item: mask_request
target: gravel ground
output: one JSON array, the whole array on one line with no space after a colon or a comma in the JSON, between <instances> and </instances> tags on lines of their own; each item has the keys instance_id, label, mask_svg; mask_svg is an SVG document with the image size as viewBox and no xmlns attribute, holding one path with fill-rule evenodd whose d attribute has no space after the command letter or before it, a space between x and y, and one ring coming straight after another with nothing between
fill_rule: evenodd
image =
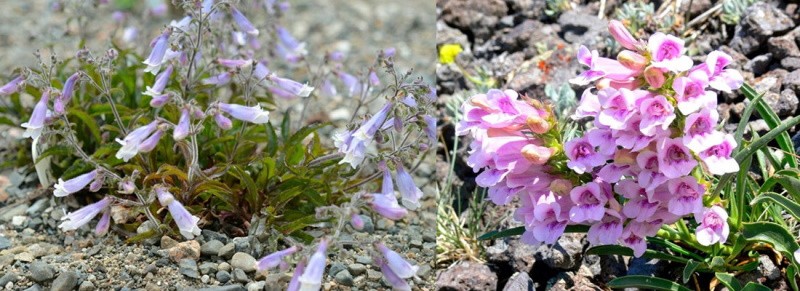
<instances>
[{"instance_id":1,"label":"gravel ground","mask_svg":"<svg viewBox=\"0 0 800 291\"><path fill-rule=\"evenodd\" d=\"M61 205L35 186L35 176L22 177L14 172L7 171L0 174L0 290L133 290L189 290L205 288L212 290L280 290L292 273L257 274L250 268L254 259L268 252L255 237L233 238L208 230L195 240L177 242L167 237L135 244L126 244L124 235L118 230L98 238L86 227L76 232L64 233L57 229L58 220L66 210L73 210L79 205ZM292 1L292 18L288 29L308 43L309 52L339 50L347 55L347 64L354 68L369 64L378 50L388 47L397 48L396 64L399 69L412 68L426 80L432 80L434 75L435 50L433 46L435 17L433 1L419 0L399 2L334 0L330 1ZM12 1L0 13L0 68L9 68L36 65L32 48L52 48L57 51L73 52L78 45L77 22L64 26L67 19L64 14L50 11L50 0ZM432 269L435 248L433 162L420 166L415 178L425 193L422 208L400 223L378 218L368 219L367 228L371 233L420 266L418 277L414 279L415 290L432 290L434 281ZM374 290L387 288L379 269L372 266L369 254L345 245L333 258L345 258L330 261L323 290ZM100 50L106 47L112 28L109 14L91 12L91 18L109 25L91 25L88 34L94 36L85 44L91 49ZM157 31L168 20L144 18ZM356 232L354 240L369 234ZM330 108L338 104L319 103ZM331 111L335 109L322 107L317 109ZM4 79L10 72L1 74Z\"/></svg>"}]
</instances>

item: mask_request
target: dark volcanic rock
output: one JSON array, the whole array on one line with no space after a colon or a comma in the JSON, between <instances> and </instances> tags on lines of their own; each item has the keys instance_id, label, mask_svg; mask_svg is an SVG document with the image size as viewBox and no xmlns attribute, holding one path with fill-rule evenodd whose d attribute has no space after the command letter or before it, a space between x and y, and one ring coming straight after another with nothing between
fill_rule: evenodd
<instances>
[{"instance_id":1,"label":"dark volcanic rock","mask_svg":"<svg viewBox=\"0 0 800 291\"><path fill-rule=\"evenodd\" d=\"M523 272L518 272L511 276L506 284L503 289L503 291L535 291L538 286L530 277L527 273Z\"/></svg>"},{"instance_id":2,"label":"dark volcanic rock","mask_svg":"<svg viewBox=\"0 0 800 291\"><path fill-rule=\"evenodd\" d=\"M779 35L794 27L794 22L782 11L774 7L767 3L756 3L747 9L744 17L736 27L734 36L730 43L731 47L740 52L747 55L754 53L761 49L768 38L774 35Z\"/></svg>"},{"instance_id":3,"label":"dark volcanic rock","mask_svg":"<svg viewBox=\"0 0 800 291\"><path fill-rule=\"evenodd\" d=\"M768 53L766 54L760 55L753 58L746 63L744 67L745 70L753 72L754 75L759 76L766 72L773 59L772 57L772 53Z\"/></svg>"},{"instance_id":4,"label":"dark volcanic rock","mask_svg":"<svg viewBox=\"0 0 800 291\"><path fill-rule=\"evenodd\" d=\"M468 0L466 1L449 1L444 4L441 17L446 23L467 33L471 33L474 37L476 43L482 43L491 36L495 26L497 25L501 18L507 14L508 8L502 0Z\"/></svg>"},{"instance_id":5,"label":"dark volcanic rock","mask_svg":"<svg viewBox=\"0 0 800 291\"><path fill-rule=\"evenodd\" d=\"M601 38L599 37L607 32L607 22L591 15L589 15L585 12L577 10L571 10L561 14L557 21L561 26L561 32L565 40L571 43L585 45L588 47L597 47L598 42Z\"/></svg>"}]
</instances>

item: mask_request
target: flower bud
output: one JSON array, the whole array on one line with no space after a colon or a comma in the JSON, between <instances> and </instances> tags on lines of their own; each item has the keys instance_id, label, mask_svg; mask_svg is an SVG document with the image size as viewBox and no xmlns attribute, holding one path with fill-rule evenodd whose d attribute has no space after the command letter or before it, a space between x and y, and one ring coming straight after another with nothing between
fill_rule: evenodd
<instances>
[{"instance_id":1,"label":"flower bud","mask_svg":"<svg viewBox=\"0 0 800 291\"><path fill-rule=\"evenodd\" d=\"M666 79L662 70L658 68L650 66L645 69L644 73L644 77L647 82L652 88L657 89L662 87Z\"/></svg>"},{"instance_id":2,"label":"flower bud","mask_svg":"<svg viewBox=\"0 0 800 291\"><path fill-rule=\"evenodd\" d=\"M562 196L568 195L572 189L573 188L573 184L568 180L564 179L555 179L549 184L550 191L557 195Z\"/></svg>"},{"instance_id":3,"label":"flower bud","mask_svg":"<svg viewBox=\"0 0 800 291\"><path fill-rule=\"evenodd\" d=\"M639 54L629 50L623 50L618 54L617 59L622 65L632 70L639 71L643 69L647 64L647 59L643 56Z\"/></svg>"},{"instance_id":4,"label":"flower bud","mask_svg":"<svg viewBox=\"0 0 800 291\"><path fill-rule=\"evenodd\" d=\"M551 127L551 125L544 119L538 116L528 116L527 120L526 122L528 126L534 133L539 134L543 134L549 131Z\"/></svg>"},{"instance_id":5,"label":"flower bud","mask_svg":"<svg viewBox=\"0 0 800 291\"><path fill-rule=\"evenodd\" d=\"M91 184L89 185L89 189L91 192L95 192L99 191L102 187L105 181L105 176L101 173L99 173L95 178Z\"/></svg>"},{"instance_id":6,"label":"flower bud","mask_svg":"<svg viewBox=\"0 0 800 291\"><path fill-rule=\"evenodd\" d=\"M227 130L232 128L232 122L231 120L220 113L216 113L214 117L215 123L216 121L217 126L224 130Z\"/></svg>"},{"instance_id":7,"label":"flower bud","mask_svg":"<svg viewBox=\"0 0 800 291\"><path fill-rule=\"evenodd\" d=\"M620 45L628 49L633 50L637 50L637 48L641 43L633 37L633 36L623 24L623 23L617 20L610 20L608 28L610 33L615 40L620 43Z\"/></svg>"},{"instance_id":8,"label":"flower bud","mask_svg":"<svg viewBox=\"0 0 800 291\"><path fill-rule=\"evenodd\" d=\"M134 182L131 180L126 178L119 182L118 187L118 192L122 194L132 194L135 190L136 188Z\"/></svg>"},{"instance_id":9,"label":"flower bud","mask_svg":"<svg viewBox=\"0 0 800 291\"><path fill-rule=\"evenodd\" d=\"M361 217L358 213L354 213L352 214L351 215L351 220L350 222L354 229L359 230L359 231L364 229L365 223Z\"/></svg>"},{"instance_id":10,"label":"flower bud","mask_svg":"<svg viewBox=\"0 0 800 291\"><path fill-rule=\"evenodd\" d=\"M550 148L539 146L533 144L529 144L522 147L521 152L522 156L532 163L536 165L541 165L546 164L554 152L554 150Z\"/></svg>"}]
</instances>

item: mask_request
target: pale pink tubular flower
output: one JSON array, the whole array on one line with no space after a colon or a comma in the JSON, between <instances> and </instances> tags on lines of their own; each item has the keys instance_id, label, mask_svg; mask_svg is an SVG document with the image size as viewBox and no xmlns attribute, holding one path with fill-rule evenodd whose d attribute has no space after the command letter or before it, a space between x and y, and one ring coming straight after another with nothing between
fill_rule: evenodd
<instances>
[{"instance_id":1,"label":"pale pink tubular flower","mask_svg":"<svg viewBox=\"0 0 800 291\"><path fill-rule=\"evenodd\" d=\"M623 50L618 54L617 59L621 64L629 69L637 71L643 71L645 67L646 67L648 63L647 59L643 56L639 54L632 51L627 50Z\"/></svg>"},{"instance_id":2,"label":"pale pink tubular flower","mask_svg":"<svg viewBox=\"0 0 800 291\"><path fill-rule=\"evenodd\" d=\"M60 219L63 221L59 226L63 231L75 230L86 224L98 214L109 206L113 200L113 198L107 195L106 197L97 202L88 205L74 212L71 212Z\"/></svg>"},{"instance_id":3,"label":"pale pink tubular flower","mask_svg":"<svg viewBox=\"0 0 800 291\"><path fill-rule=\"evenodd\" d=\"M376 263L380 262L380 267L385 279L391 286L393 291L411 291L411 288L406 281L406 280L397 275L391 268L386 261L378 259Z\"/></svg>"},{"instance_id":4,"label":"pale pink tubular flower","mask_svg":"<svg viewBox=\"0 0 800 291\"><path fill-rule=\"evenodd\" d=\"M352 213L351 216L350 223L353 228L360 231L361 230L365 227L365 223L361 216L357 213Z\"/></svg>"},{"instance_id":5,"label":"pale pink tubular flower","mask_svg":"<svg viewBox=\"0 0 800 291\"><path fill-rule=\"evenodd\" d=\"M642 114L642 119L639 128L643 134L650 136L656 135L656 129L667 130L672 122L676 117L674 113L674 109L664 96L659 95L652 98L650 98L643 101L640 106L640 111Z\"/></svg>"},{"instance_id":6,"label":"pale pink tubular flower","mask_svg":"<svg viewBox=\"0 0 800 291\"><path fill-rule=\"evenodd\" d=\"M25 80L24 76L18 76L7 83L1 87L0 88L0 96L4 96L12 94L18 92L20 88Z\"/></svg>"},{"instance_id":7,"label":"pale pink tubular flower","mask_svg":"<svg viewBox=\"0 0 800 291\"><path fill-rule=\"evenodd\" d=\"M251 59L228 59L218 58L216 62L222 66L232 69L243 68L248 67L248 66L253 64L253 60Z\"/></svg>"},{"instance_id":8,"label":"pale pink tubular flower","mask_svg":"<svg viewBox=\"0 0 800 291\"><path fill-rule=\"evenodd\" d=\"M629 125L627 121L634 116L638 110L636 105L639 103L638 100L642 99L649 94L647 91L641 90L633 90L622 89L609 97L602 105L602 110L599 114L597 119L598 123L607 126L612 129L617 130L627 129Z\"/></svg>"},{"instance_id":9,"label":"pale pink tubular flower","mask_svg":"<svg viewBox=\"0 0 800 291\"><path fill-rule=\"evenodd\" d=\"M189 108L185 107L181 109L181 113L179 121L173 130L173 139L177 141L182 140L189 135L190 127L190 119Z\"/></svg>"},{"instance_id":10,"label":"pale pink tubular flower","mask_svg":"<svg viewBox=\"0 0 800 291\"><path fill-rule=\"evenodd\" d=\"M81 72L76 72L67 79L65 83L60 96L59 97L64 105L71 101L72 97L74 93L75 86L80 77ZM60 106L63 108L54 108L54 111L59 112L64 112L64 106Z\"/></svg>"},{"instance_id":11,"label":"pale pink tubular flower","mask_svg":"<svg viewBox=\"0 0 800 291\"><path fill-rule=\"evenodd\" d=\"M702 185L698 184L695 178L690 176L673 179L667 182L667 187L672 197L668 203L668 211L673 214L681 216L701 211L703 206L702 198L705 192L705 189Z\"/></svg>"},{"instance_id":12,"label":"pale pink tubular flower","mask_svg":"<svg viewBox=\"0 0 800 291\"><path fill-rule=\"evenodd\" d=\"M251 22L237 9L231 5L231 13L234 20L237 24L241 30L252 36L259 36L259 30L255 28Z\"/></svg>"},{"instance_id":13,"label":"pale pink tubular flower","mask_svg":"<svg viewBox=\"0 0 800 291\"><path fill-rule=\"evenodd\" d=\"M393 194L389 195L377 193L367 194L366 197L370 201L367 204L376 212L380 215L388 219L393 220L398 220L403 218L407 214L407 210L400 206Z\"/></svg>"},{"instance_id":14,"label":"pale pink tubular flower","mask_svg":"<svg viewBox=\"0 0 800 291\"><path fill-rule=\"evenodd\" d=\"M307 264L303 273L298 279L300 284L299 290L304 291L316 291L320 289L322 279L326 265L327 258L326 253L328 245L328 238L323 238L320 242L317 251L312 255Z\"/></svg>"},{"instance_id":15,"label":"pale pink tubular flower","mask_svg":"<svg viewBox=\"0 0 800 291\"><path fill-rule=\"evenodd\" d=\"M564 149L569 160L567 166L574 171L579 174L592 171L596 167L605 164L609 157L609 156L598 153L585 136L566 142Z\"/></svg>"},{"instance_id":16,"label":"pale pink tubular flower","mask_svg":"<svg viewBox=\"0 0 800 291\"><path fill-rule=\"evenodd\" d=\"M606 213L602 220L591 225L587 233L587 238L591 245L595 246L602 245L613 245L618 243L618 241L622 235L623 227L623 219L617 212L611 209L605 209Z\"/></svg>"},{"instance_id":17,"label":"pale pink tubular flower","mask_svg":"<svg viewBox=\"0 0 800 291\"><path fill-rule=\"evenodd\" d=\"M700 152L699 155L700 159L705 163L710 173L717 175L722 175L726 173L734 173L739 171L739 165L735 159L731 158L731 154L736 147L737 144L732 135L726 133L720 143L712 146L704 151Z\"/></svg>"},{"instance_id":18,"label":"pale pink tubular flower","mask_svg":"<svg viewBox=\"0 0 800 291\"><path fill-rule=\"evenodd\" d=\"M705 246L709 246L718 243L725 243L730 232L730 229L727 221L728 215L726 211L721 207L715 205L709 208L704 208L703 211L695 213L695 220L700 224L695 231L698 243Z\"/></svg>"},{"instance_id":19,"label":"pale pink tubular flower","mask_svg":"<svg viewBox=\"0 0 800 291\"><path fill-rule=\"evenodd\" d=\"M26 130L23 134L23 137L30 137L35 140L40 136L42 131L44 127L45 121L48 113L47 104L49 100L50 92L49 90L45 90L39 101L35 106L30 118L28 122L21 124L22 127L26 128Z\"/></svg>"},{"instance_id":20,"label":"pale pink tubular flower","mask_svg":"<svg viewBox=\"0 0 800 291\"><path fill-rule=\"evenodd\" d=\"M116 138L116 141L122 145L122 146L115 155L117 158L127 162L129 160L138 153L139 145L154 131L155 131L158 125L158 121L155 120L150 123L144 126L142 126L132 131L122 140Z\"/></svg>"},{"instance_id":21,"label":"pale pink tubular flower","mask_svg":"<svg viewBox=\"0 0 800 291\"><path fill-rule=\"evenodd\" d=\"M163 72L159 73L156 77L155 82L152 87L148 86L146 87L146 91L141 94L155 97L162 94L166 86L173 71L173 66L169 65Z\"/></svg>"},{"instance_id":22,"label":"pale pink tubular flower","mask_svg":"<svg viewBox=\"0 0 800 291\"><path fill-rule=\"evenodd\" d=\"M295 63L302 59L307 53L307 50L305 48L305 43L299 42L282 26L276 27L276 31L279 41L275 44L276 52L279 56L285 60L290 63Z\"/></svg>"},{"instance_id":23,"label":"pale pink tubular flower","mask_svg":"<svg viewBox=\"0 0 800 291\"><path fill-rule=\"evenodd\" d=\"M709 91L705 91L707 84L707 75L702 71L695 71L690 73L687 77L677 77L673 82L672 88L675 90L675 98L677 102L677 106L685 116L705 107L716 107L717 97L716 93Z\"/></svg>"},{"instance_id":24,"label":"pale pink tubular flower","mask_svg":"<svg viewBox=\"0 0 800 291\"><path fill-rule=\"evenodd\" d=\"M608 198L598 182L590 182L584 185L576 187L570 192L570 198L575 205L569 211L570 220L575 223L592 222L600 221L603 218L605 206Z\"/></svg>"},{"instance_id":25,"label":"pale pink tubular flower","mask_svg":"<svg viewBox=\"0 0 800 291\"><path fill-rule=\"evenodd\" d=\"M586 85L593 81L603 78L608 78L617 81L627 81L639 73L626 67L616 60L600 57L598 52L596 50L590 51L585 46L581 46L578 51L577 56L579 63L589 67L589 70L586 70L576 77L569 80L569 82L578 85Z\"/></svg>"},{"instance_id":26,"label":"pale pink tubular flower","mask_svg":"<svg viewBox=\"0 0 800 291\"><path fill-rule=\"evenodd\" d=\"M662 87L666 81L665 73L663 69L652 66L649 66L644 70L643 75L646 82L654 89L658 89Z\"/></svg>"},{"instance_id":27,"label":"pale pink tubular flower","mask_svg":"<svg viewBox=\"0 0 800 291\"><path fill-rule=\"evenodd\" d=\"M375 246L378 250L383 256L383 258L390 269L399 277L405 279L415 276L419 268L418 266L410 264L409 262L402 258L399 254L385 246L382 242L376 242Z\"/></svg>"},{"instance_id":28,"label":"pale pink tubular flower","mask_svg":"<svg viewBox=\"0 0 800 291\"><path fill-rule=\"evenodd\" d=\"M168 192L165 186L158 185L154 189L157 195L158 200L162 206L166 206L172 217L178 227L181 234L188 239L192 239L196 236L200 235L201 231L197 224L200 219L188 212L184 206L178 201L174 197L170 192Z\"/></svg>"},{"instance_id":29,"label":"pale pink tubular flower","mask_svg":"<svg viewBox=\"0 0 800 291\"><path fill-rule=\"evenodd\" d=\"M214 115L214 119L218 127L219 127L224 130L227 130L232 128L232 121L221 113L218 113Z\"/></svg>"},{"instance_id":30,"label":"pale pink tubular flower","mask_svg":"<svg viewBox=\"0 0 800 291\"><path fill-rule=\"evenodd\" d=\"M289 283L287 287L287 291L296 291L300 290L300 283L299 279L302 274L303 274L305 269L306 263L305 259L302 259L301 261L297 263L293 276Z\"/></svg>"},{"instance_id":31,"label":"pale pink tubular flower","mask_svg":"<svg viewBox=\"0 0 800 291\"><path fill-rule=\"evenodd\" d=\"M579 104L574 113L571 117L574 120L576 120L587 117L596 117L602 109L602 107L598 95L596 95L591 92L592 88L586 88L582 94Z\"/></svg>"},{"instance_id":32,"label":"pale pink tubular flower","mask_svg":"<svg viewBox=\"0 0 800 291\"><path fill-rule=\"evenodd\" d=\"M96 226L95 231L96 235L103 235L108 232L108 231L110 227L110 212L107 208L103 213L100 220Z\"/></svg>"},{"instance_id":33,"label":"pale pink tubular flower","mask_svg":"<svg viewBox=\"0 0 800 291\"><path fill-rule=\"evenodd\" d=\"M347 73L340 71L335 72L339 78L344 85L346 89L347 94L350 96L355 96L360 95L363 87L360 81L354 76Z\"/></svg>"},{"instance_id":34,"label":"pale pink tubular flower","mask_svg":"<svg viewBox=\"0 0 800 291\"><path fill-rule=\"evenodd\" d=\"M292 246L292 247L279 251L270 254L262 258L256 262L256 267L258 271L262 271L278 267L283 261L283 258L296 252L301 249L296 246Z\"/></svg>"},{"instance_id":35,"label":"pale pink tubular flower","mask_svg":"<svg viewBox=\"0 0 800 291\"><path fill-rule=\"evenodd\" d=\"M648 41L648 48L652 57L652 66L665 69L675 72L682 72L687 71L692 68L693 63L690 57L685 54L686 50L684 46L684 41L677 37L657 32L650 37Z\"/></svg>"},{"instance_id":36,"label":"pale pink tubular flower","mask_svg":"<svg viewBox=\"0 0 800 291\"><path fill-rule=\"evenodd\" d=\"M717 123L719 115L717 111L705 108L698 112L690 115L685 119L684 134L682 140L685 145L694 152L698 153L722 142L724 134L714 129L714 128Z\"/></svg>"},{"instance_id":37,"label":"pale pink tubular flower","mask_svg":"<svg viewBox=\"0 0 800 291\"><path fill-rule=\"evenodd\" d=\"M141 143L139 145L138 151L140 152L144 152L144 153L152 151L157 145L164 132L163 130L159 129Z\"/></svg>"},{"instance_id":38,"label":"pale pink tubular flower","mask_svg":"<svg viewBox=\"0 0 800 291\"><path fill-rule=\"evenodd\" d=\"M314 89L314 87L311 87L306 84L304 84L285 78L278 77L274 75L269 75L268 78L271 81L279 88L294 95L301 97L308 97Z\"/></svg>"},{"instance_id":39,"label":"pale pink tubular flower","mask_svg":"<svg viewBox=\"0 0 800 291\"><path fill-rule=\"evenodd\" d=\"M160 108L164 106L171 99L172 95L172 93L164 93L166 94L157 95L153 96L150 102L150 106L154 108Z\"/></svg>"},{"instance_id":40,"label":"pale pink tubular flower","mask_svg":"<svg viewBox=\"0 0 800 291\"><path fill-rule=\"evenodd\" d=\"M397 181L397 185L402 197L402 205L411 210L414 210L420 207L420 203L419 201L424 193L416 185L413 180L410 174L406 171L401 162L396 163L397 171L396 175Z\"/></svg>"},{"instance_id":41,"label":"pale pink tubular flower","mask_svg":"<svg viewBox=\"0 0 800 291\"><path fill-rule=\"evenodd\" d=\"M664 176L670 179L688 175L698 164L689 149L683 145L681 141L677 138L671 139L667 138L659 141L657 146L658 150L658 165L659 169Z\"/></svg>"},{"instance_id":42,"label":"pale pink tubular flower","mask_svg":"<svg viewBox=\"0 0 800 291\"><path fill-rule=\"evenodd\" d=\"M637 223L631 221L624 229L621 236L621 240L622 244L632 249L633 251L634 257L641 257L645 252L647 247L645 237L642 235L638 234L633 231Z\"/></svg>"},{"instance_id":43,"label":"pale pink tubular flower","mask_svg":"<svg viewBox=\"0 0 800 291\"><path fill-rule=\"evenodd\" d=\"M155 74L157 70L165 61L165 57L168 47L169 43L168 42L173 29L168 28L151 43L152 50L149 56L143 63L147 65L149 70Z\"/></svg>"},{"instance_id":44,"label":"pale pink tubular flower","mask_svg":"<svg viewBox=\"0 0 800 291\"><path fill-rule=\"evenodd\" d=\"M715 89L726 92L730 92L742 86L743 82L743 77L737 70L731 69L725 69L726 66L733 62L732 57L725 53L717 50L718 51L712 51L707 57L706 62L698 66L695 68L705 71L709 77L709 85Z\"/></svg>"},{"instance_id":45,"label":"pale pink tubular flower","mask_svg":"<svg viewBox=\"0 0 800 291\"><path fill-rule=\"evenodd\" d=\"M251 107L235 104L219 103L219 109L224 112L229 114L233 117L240 120L249 122L257 124L263 124L269 122L269 112L264 110L258 105L256 105Z\"/></svg>"},{"instance_id":46,"label":"pale pink tubular flower","mask_svg":"<svg viewBox=\"0 0 800 291\"><path fill-rule=\"evenodd\" d=\"M98 170L93 170L89 172L75 177L66 181L60 178L59 178L58 182L54 187L55 189L53 193L55 197L64 197L68 195L72 194L81 190L91 183L94 180L98 173Z\"/></svg>"},{"instance_id":47,"label":"pale pink tubular flower","mask_svg":"<svg viewBox=\"0 0 800 291\"><path fill-rule=\"evenodd\" d=\"M608 25L608 29L613 38L622 46L628 49L633 50L638 50L641 45L641 42L633 37L633 36L623 24L623 23L617 20L611 20Z\"/></svg>"}]
</instances>

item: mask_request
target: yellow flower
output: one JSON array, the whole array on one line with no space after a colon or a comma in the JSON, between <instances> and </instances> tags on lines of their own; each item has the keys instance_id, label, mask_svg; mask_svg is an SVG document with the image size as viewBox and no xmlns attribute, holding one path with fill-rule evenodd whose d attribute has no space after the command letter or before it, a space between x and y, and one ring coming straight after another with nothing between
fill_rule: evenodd
<instances>
[{"instance_id":1,"label":"yellow flower","mask_svg":"<svg viewBox=\"0 0 800 291\"><path fill-rule=\"evenodd\" d=\"M458 54L463 51L462 47L458 44L446 44L441 46L439 50L439 59L440 63L445 64L453 63Z\"/></svg>"}]
</instances>

